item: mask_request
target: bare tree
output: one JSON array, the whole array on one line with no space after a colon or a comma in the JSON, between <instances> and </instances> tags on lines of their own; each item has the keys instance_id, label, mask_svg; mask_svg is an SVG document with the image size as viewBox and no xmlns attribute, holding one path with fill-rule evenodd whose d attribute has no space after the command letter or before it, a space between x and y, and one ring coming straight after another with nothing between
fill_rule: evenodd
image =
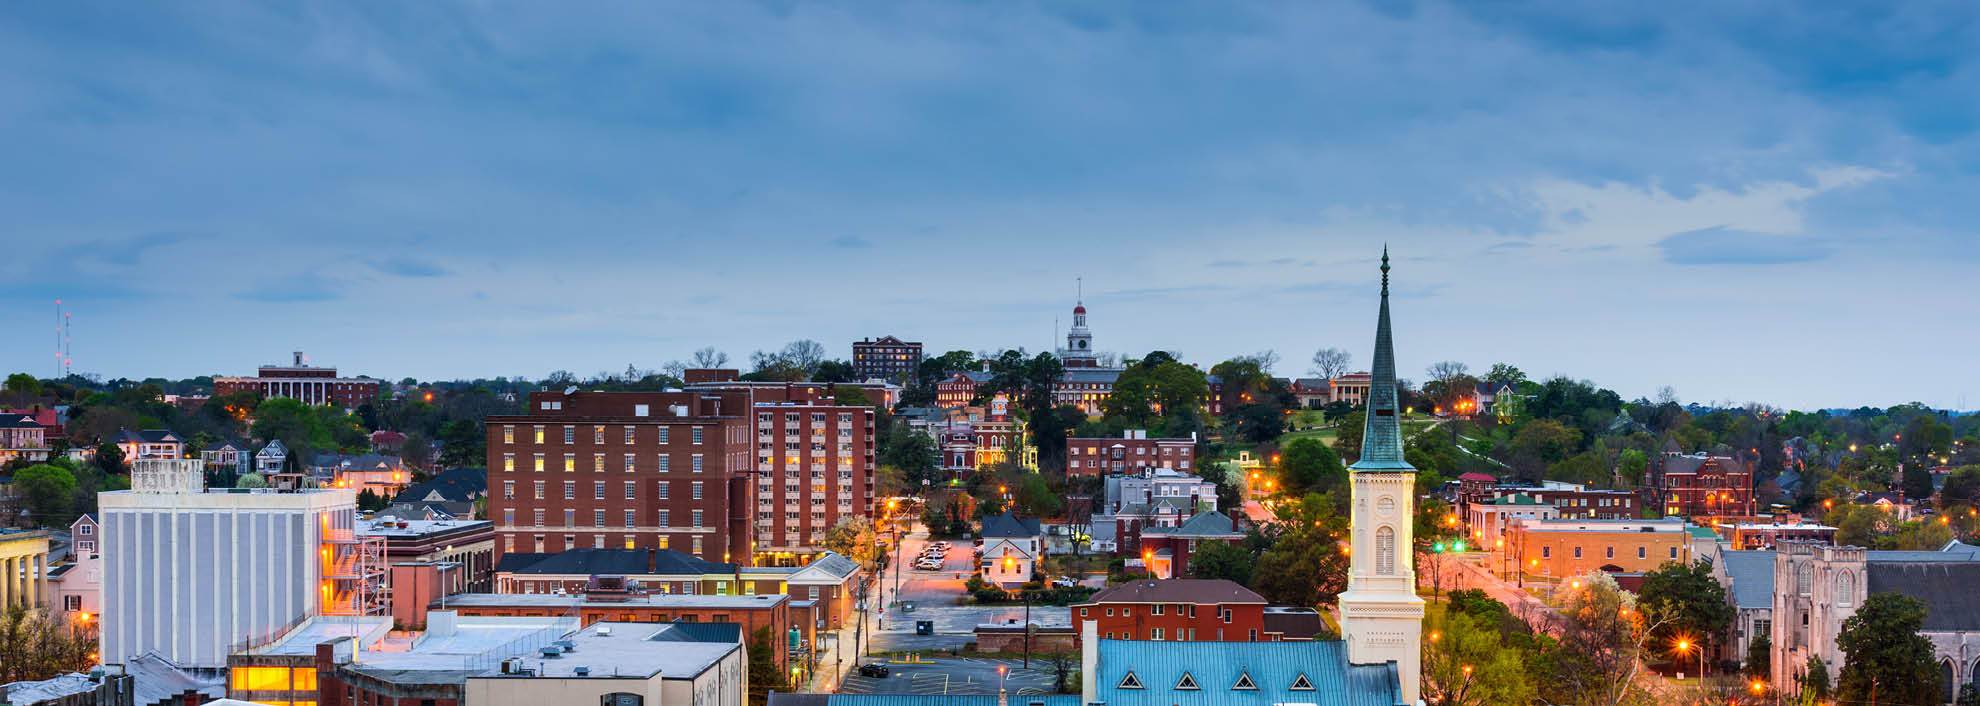
<instances>
[{"instance_id":1,"label":"bare tree","mask_svg":"<svg viewBox=\"0 0 1980 706\"><path fill-rule=\"evenodd\" d=\"M1275 350L1269 349L1265 349L1251 355L1249 358L1257 363L1260 369L1269 375L1273 369L1280 361L1280 357Z\"/></svg>"},{"instance_id":2,"label":"bare tree","mask_svg":"<svg viewBox=\"0 0 1980 706\"><path fill-rule=\"evenodd\" d=\"M688 367L700 369L721 368L726 366L730 360L729 355L711 346L698 349L692 353Z\"/></svg>"},{"instance_id":3,"label":"bare tree","mask_svg":"<svg viewBox=\"0 0 1980 706\"><path fill-rule=\"evenodd\" d=\"M1438 362L1431 365L1426 372L1427 376L1432 380L1447 385L1461 376L1468 375L1468 366L1462 362L1446 360Z\"/></svg>"},{"instance_id":4,"label":"bare tree","mask_svg":"<svg viewBox=\"0 0 1980 706\"><path fill-rule=\"evenodd\" d=\"M1590 572L1557 585L1552 605L1559 613L1550 614L1546 632L1558 638L1561 657L1544 677L1554 682L1556 688L1573 693L1575 703L1615 706L1640 700L1647 695L1638 678L1644 666L1655 657L1645 648L1652 634L1675 619L1666 609L1638 606L1632 594L1619 588L1612 577L1602 572Z\"/></svg>"},{"instance_id":5,"label":"bare tree","mask_svg":"<svg viewBox=\"0 0 1980 706\"><path fill-rule=\"evenodd\" d=\"M688 363L678 360L670 360L661 366L660 371L667 376L677 379L683 379L685 372L690 366Z\"/></svg>"},{"instance_id":6,"label":"bare tree","mask_svg":"<svg viewBox=\"0 0 1980 706\"><path fill-rule=\"evenodd\" d=\"M1667 385L1659 388L1657 392L1656 403L1661 406L1667 404L1679 404L1679 399L1673 387Z\"/></svg>"},{"instance_id":7,"label":"bare tree","mask_svg":"<svg viewBox=\"0 0 1980 706\"><path fill-rule=\"evenodd\" d=\"M1352 355L1345 350L1335 347L1321 348L1313 354L1312 361L1312 373L1321 377L1331 379L1347 373L1352 360Z\"/></svg>"},{"instance_id":8,"label":"bare tree","mask_svg":"<svg viewBox=\"0 0 1980 706\"><path fill-rule=\"evenodd\" d=\"M826 352L823 346L819 342L808 339L800 339L787 344L781 352L781 358L792 366L803 371L807 378L816 372L820 363L825 360Z\"/></svg>"}]
</instances>

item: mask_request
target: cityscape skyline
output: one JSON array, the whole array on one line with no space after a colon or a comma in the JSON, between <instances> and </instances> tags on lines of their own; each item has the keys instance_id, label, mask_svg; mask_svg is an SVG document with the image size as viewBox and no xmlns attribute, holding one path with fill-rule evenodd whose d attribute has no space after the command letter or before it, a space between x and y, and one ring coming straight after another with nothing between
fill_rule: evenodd
<instances>
[{"instance_id":1,"label":"cityscape skyline","mask_svg":"<svg viewBox=\"0 0 1980 706\"><path fill-rule=\"evenodd\" d=\"M1536 379L1563 373L1638 398L1669 384L1684 401L1763 402L1796 409L1907 403L1966 409L1980 393L1980 373L1960 363L1980 334L1957 323L1964 273L1980 256L1972 235L1976 106L1973 8L1916 6L1837 12L1732 5L1692 10L1546 7L1488 16L1454 3L1327 6L921 7L857 14L821 6L721 5L576 23L528 8L330 7L291 13L247 7L9 8L0 14L0 145L13 157L0 175L0 231L12 235L0 272L0 368L46 376L54 369L48 321L57 297L75 313L74 369L115 378L245 374L298 348L351 374L430 380L651 368L712 345L736 360L806 337L841 359L856 339L891 334L943 350L1050 349L1061 339L1082 276L1098 349L1130 355L1169 349L1205 367L1235 355L1275 349L1281 376L1302 376L1316 347L1354 350L1377 292L1362 277L1387 241L1398 257L1397 322L1426 338L1397 361L1406 379L1439 360L1516 364ZM160 332L133 346L127 332Z\"/></svg>"}]
</instances>

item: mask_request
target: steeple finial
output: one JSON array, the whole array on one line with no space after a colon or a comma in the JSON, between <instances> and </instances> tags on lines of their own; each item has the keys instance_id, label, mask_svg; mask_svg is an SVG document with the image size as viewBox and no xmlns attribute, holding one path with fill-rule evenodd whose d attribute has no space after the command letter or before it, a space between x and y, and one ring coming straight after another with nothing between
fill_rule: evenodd
<instances>
[{"instance_id":1,"label":"steeple finial","mask_svg":"<svg viewBox=\"0 0 1980 706\"><path fill-rule=\"evenodd\" d=\"M1389 274L1390 269L1388 251L1385 243L1383 250L1380 269L1381 271L1381 281L1382 293L1385 297L1388 294Z\"/></svg>"}]
</instances>

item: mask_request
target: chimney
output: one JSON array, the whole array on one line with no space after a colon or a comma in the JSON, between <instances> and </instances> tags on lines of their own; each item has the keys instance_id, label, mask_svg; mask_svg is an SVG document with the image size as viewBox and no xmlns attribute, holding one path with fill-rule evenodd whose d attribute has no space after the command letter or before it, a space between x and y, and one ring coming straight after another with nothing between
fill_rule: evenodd
<instances>
[{"instance_id":1,"label":"chimney","mask_svg":"<svg viewBox=\"0 0 1980 706\"><path fill-rule=\"evenodd\" d=\"M1080 634L1081 656L1081 699L1080 703L1085 704L1097 703L1098 640L1097 621L1087 620L1081 623Z\"/></svg>"}]
</instances>

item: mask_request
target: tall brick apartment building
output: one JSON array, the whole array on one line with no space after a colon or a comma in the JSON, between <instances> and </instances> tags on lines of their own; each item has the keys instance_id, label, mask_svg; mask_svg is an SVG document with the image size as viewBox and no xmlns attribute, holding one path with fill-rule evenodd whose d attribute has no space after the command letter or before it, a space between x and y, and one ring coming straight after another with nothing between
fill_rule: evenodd
<instances>
[{"instance_id":1,"label":"tall brick apartment building","mask_svg":"<svg viewBox=\"0 0 1980 706\"><path fill-rule=\"evenodd\" d=\"M672 549L712 561L746 564L797 562L816 549L826 530L845 516L869 516L872 500L873 415L870 408L832 404L822 388L803 384L725 388L711 380L688 392L532 392L526 414L488 417L489 515L496 527L498 555L511 552L557 552L575 548Z\"/></svg>"},{"instance_id":2,"label":"tall brick apartment building","mask_svg":"<svg viewBox=\"0 0 1980 706\"><path fill-rule=\"evenodd\" d=\"M857 380L878 379L896 381L909 380L916 372L923 358L923 344L919 342L909 342L890 335L875 339L863 339L852 344L852 364Z\"/></svg>"}]
</instances>

